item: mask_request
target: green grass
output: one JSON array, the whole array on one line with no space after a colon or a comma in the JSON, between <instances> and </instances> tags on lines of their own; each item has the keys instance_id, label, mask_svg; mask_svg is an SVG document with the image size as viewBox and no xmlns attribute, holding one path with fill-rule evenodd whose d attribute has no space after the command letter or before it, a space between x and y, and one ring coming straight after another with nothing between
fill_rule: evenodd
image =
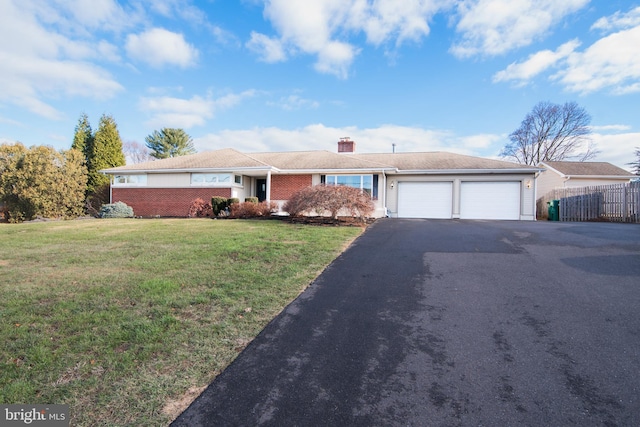
<instances>
[{"instance_id":1,"label":"green grass","mask_svg":"<svg viewBox=\"0 0 640 427\"><path fill-rule=\"evenodd\" d=\"M72 426L118 425L166 425L198 391L219 374L273 317L298 295L362 230L356 227L326 227L294 225L276 221L206 220L93 220L0 225L0 351L0 403L70 404Z\"/></svg>"}]
</instances>

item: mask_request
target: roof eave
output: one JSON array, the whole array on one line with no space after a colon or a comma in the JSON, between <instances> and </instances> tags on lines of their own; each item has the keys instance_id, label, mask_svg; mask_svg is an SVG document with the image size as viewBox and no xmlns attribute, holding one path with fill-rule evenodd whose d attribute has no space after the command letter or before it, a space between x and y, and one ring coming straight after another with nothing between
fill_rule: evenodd
<instances>
[{"instance_id":1,"label":"roof eave","mask_svg":"<svg viewBox=\"0 0 640 427\"><path fill-rule=\"evenodd\" d=\"M324 174L339 173L343 174L348 173L375 173L392 171L396 171L398 169L389 167L385 167L383 168L332 168L298 169L279 169L277 173L288 174Z\"/></svg>"},{"instance_id":2,"label":"roof eave","mask_svg":"<svg viewBox=\"0 0 640 427\"><path fill-rule=\"evenodd\" d=\"M616 179L620 180L624 179L629 180L634 178L633 174L628 176L626 175L566 175L564 176L568 179Z\"/></svg>"},{"instance_id":3,"label":"roof eave","mask_svg":"<svg viewBox=\"0 0 640 427\"><path fill-rule=\"evenodd\" d=\"M408 170L397 170L397 174L416 174L439 175L452 175L456 174L460 175L465 174L467 175L472 174L534 174L543 170L539 168L528 168L506 169L486 169L482 168L480 169L430 169Z\"/></svg>"},{"instance_id":4,"label":"roof eave","mask_svg":"<svg viewBox=\"0 0 640 427\"><path fill-rule=\"evenodd\" d=\"M166 169L106 169L98 171L104 174L138 174L145 173L149 174L164 173L186 173L197 172L201 173L212 172L233 172L256 171L264 171L265 173L269 171L278 171L278 169L274 167L268 167L261 166L257 167L236 167L214 168L206 167L208 168L182 168L176 169L172 168Z\"/></svg>"}]
</instances>

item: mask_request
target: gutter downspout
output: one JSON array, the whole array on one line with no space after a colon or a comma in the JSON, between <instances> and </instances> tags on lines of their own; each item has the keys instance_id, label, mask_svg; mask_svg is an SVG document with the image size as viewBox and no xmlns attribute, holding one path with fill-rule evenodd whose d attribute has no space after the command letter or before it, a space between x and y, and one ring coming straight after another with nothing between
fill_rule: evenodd
<instances>
[{"instance_id":1,"label":"gutter downspout","mask_svg":"<svg viewBox=\"0 0 640 427\"><path fill-rule=\"evenodd\" d=\"M383 177L383 202L384 216L388 218L387 198L387 177L385 172L384 170L382 171Z\"/></svg>"}]
</instances>

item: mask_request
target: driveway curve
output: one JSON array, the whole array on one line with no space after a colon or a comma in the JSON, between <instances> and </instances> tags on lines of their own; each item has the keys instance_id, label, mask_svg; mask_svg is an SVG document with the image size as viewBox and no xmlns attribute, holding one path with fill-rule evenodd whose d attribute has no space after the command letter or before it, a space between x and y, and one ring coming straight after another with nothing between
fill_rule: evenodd
<instances>
[{"instance_id":1,"label":"driveway curve","mask_svg":"<svg viewBox=\"0 0 640 427\"><path fill-rule=\"evenodd\" d=\"M509 425L618 426L640 425L640 226L627 224L385 219L377 221L320 275L305 292L272 321L223 373L174 421L173 426L309 426L318 425L378 426L478 426Z\"/></svg>"}]
</instances>

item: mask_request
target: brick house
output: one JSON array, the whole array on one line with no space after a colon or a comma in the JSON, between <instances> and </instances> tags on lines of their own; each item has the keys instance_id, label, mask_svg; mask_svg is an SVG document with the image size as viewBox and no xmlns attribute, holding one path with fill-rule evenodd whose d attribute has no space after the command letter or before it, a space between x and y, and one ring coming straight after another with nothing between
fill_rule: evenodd
<instances>
[{"instance_id":1,"label":"brick house","mask_svg":"<svg viewBox=\"0 0 640 427\"><path fill-rule=\"evenodd\" d=\"M540 168L502 161L442 152L408 153L355 153L355 142L343 137L338 143L338 152L316 151L262 153L243 153L231 148L108 169L101 171L111 176L111 202L121 201L134 208L135 215L185 217L192 201L197 198L208 200L213 196L243 199L250 197L276 202L280 209L293 193L305 187L321 184L354 186L371 195L375 205L374 217L500 219L535 220L535 178Z\"/></svg>"}]
</instances>

